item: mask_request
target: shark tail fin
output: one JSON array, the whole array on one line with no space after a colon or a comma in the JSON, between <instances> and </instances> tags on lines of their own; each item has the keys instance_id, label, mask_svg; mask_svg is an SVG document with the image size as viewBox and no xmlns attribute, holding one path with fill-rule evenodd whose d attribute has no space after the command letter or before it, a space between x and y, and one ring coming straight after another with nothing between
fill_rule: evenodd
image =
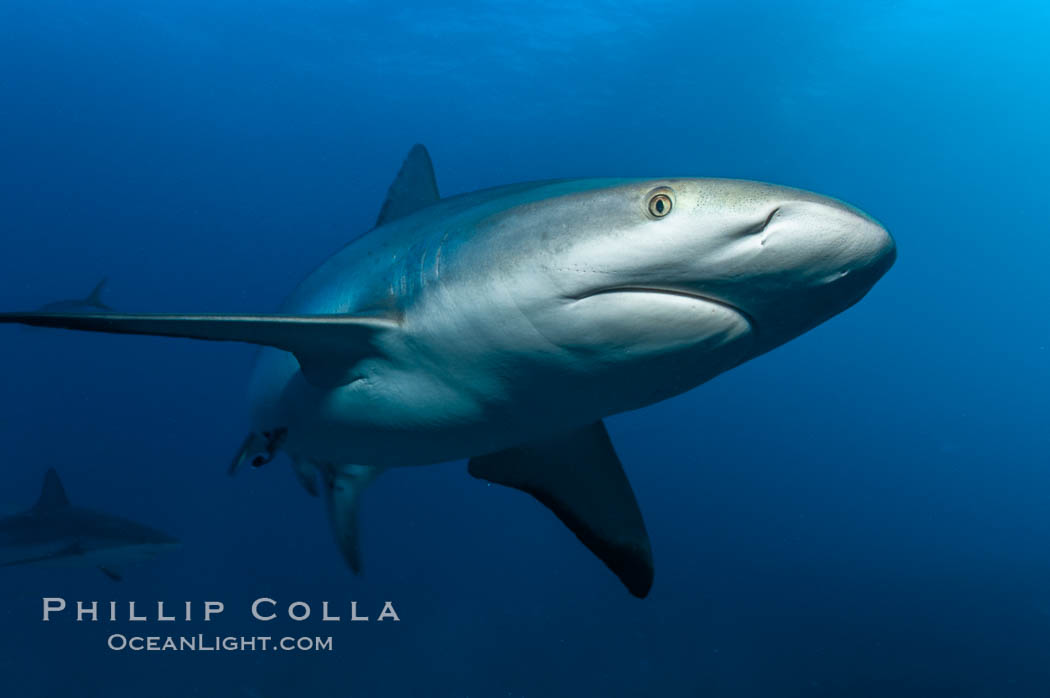
<instances>
[{"instance_id":1,"label":"shark tail fin","mask_svg":"<svg viewBox=\"0 0 1050 698\"><path fill-rule=\"evenodd\" d=\"M102 301L102 293L109 280L108 277L103 277L84 300L85 304L105 310L111 310L113 309Z\"/></svg>"},{"instance_id":2,"label":"shark tail fin","mask_svg":"<svg viewBox=\"0 0 1050 698\"><path fill-rule=\"evenodd\" d=\"M82 313L30 312L26 313L0 313L0 323L19 323L32 326L114 333L188 338L215 341L234 341L274 347L293 353L299 362L304 377L311 383L320 387L333 387L347 384L354 379L352 369L360 359L381 353L377 347L376 335L399 328L399 319L379 316L321 315L170 314Z\"/></svg>"},{"instance_id":3,"label":"shark tail fin","mask_svg":"<svg viewBox=\"0 0 1050 698\"><path fill-rule=\"evenodd\" d=\"M321 482L333 532L338 546L351 570L357 575L362 571L359 541L358 509L361 492L382 472L384 468L358 465L336 467L328 466L321 469Z\"/></svg>"},{"instance_id":4,"label":"shark tail fin","mask_svg":"<svg viewBox=\"0 0 1050 698\"><path fill-rule=\"evenodd\" d=\"M32 510L36 513L51 511L64 508L70 506L70 503L57 472L53 467L46 472L44 481L40 495Z\"/></svg>"}]
</instances>

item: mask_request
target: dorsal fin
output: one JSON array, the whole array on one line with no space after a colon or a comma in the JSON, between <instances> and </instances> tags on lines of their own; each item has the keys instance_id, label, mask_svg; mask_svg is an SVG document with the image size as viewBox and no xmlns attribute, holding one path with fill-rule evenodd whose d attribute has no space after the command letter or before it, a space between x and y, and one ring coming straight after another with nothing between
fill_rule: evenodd
<instances>
[{"instance_id":1,"label":"dorsal fin","mask_svg":"<svg viewBox=\"0 0 1050 698\"><path fill-rule=\"evenodd\" d=\"M108 281L108 277L103 277L98 283L91 292L84 300L85 304L108 310L109 308L102 300L101 294Z\"/></svg>"},{"instance_id":2,"label":"dorsal fin","mask_svg":"<svg viewBox=\"0 0 1050 698\"><path fill-rule=\"evenodd\" d=\"M46 473L41 493L32 510L37 513L61 509L71 505L68 499L63 486L55 469L51 468Z\"/></svg>"},{"instance_id":3,"label":"dorsal fin","mask_svg":"<svg viewBox=\"0 0 1050 698\"><path fill-rule=\"evenodd\" d=\"M377 220L376 227L386 224L409 215L438 201L439 197L432 161L425 147L419 143L411 148L390 188Z\"/></svg>"}]
</instances>

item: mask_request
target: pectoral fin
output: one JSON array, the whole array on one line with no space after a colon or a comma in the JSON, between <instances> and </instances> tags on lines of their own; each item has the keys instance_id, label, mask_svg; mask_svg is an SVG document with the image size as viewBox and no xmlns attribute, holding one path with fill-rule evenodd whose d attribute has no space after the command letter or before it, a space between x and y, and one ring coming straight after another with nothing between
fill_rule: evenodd
<instances>
[{"instance_id":1,"label":"pectoral fin","mask_svg":"<svg viewBox=\"0 0 1050 698\"><path fill-rule=\"evenodd\" d=\"M588 427L544 441L472 458L468 467L473 476L527 492L549 508L596 555L615 573L634 596L645 598L653 582L653 565L650 543L636 499L602 421Z\"/></svg>"},{"instance_id":2,"label":"pectoral fin","mask_svg":"<svg viewBox=\"0 0 1050 698\"><path fill-rule=\"evenodd\" d=\"M0 323L19 323L33 326L115 333L189 338L214 341L234 341L274 347L293 353L299 362L303 374L309 382L320 387L335 387L354 380L353 367L360 359L379 353L376 344L377 335L399 327L397 320L385 317L359 317L343 315L247 315L201 314L194 315L90 313L0 313Z\"/></svg>"}]
</instances>

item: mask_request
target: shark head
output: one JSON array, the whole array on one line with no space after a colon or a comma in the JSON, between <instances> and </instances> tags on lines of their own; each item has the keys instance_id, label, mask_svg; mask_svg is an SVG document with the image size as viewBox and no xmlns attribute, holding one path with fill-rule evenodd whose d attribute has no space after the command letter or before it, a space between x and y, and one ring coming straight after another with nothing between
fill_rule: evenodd
<instances>
[{"instance_id":1,"label":"shark head","mask_svg":"<svg viewBox=\"0 0 1050 698\"><path fill-rule=\"evenodd\" d=\"M179 540L163 532L146 525L123 518L82 509L75 509L73 515L83 520L85 529L91 533L83 539L84 547L98 554L129 562L149 560L182 547Z\"/></svg>"},{"instance_id":2,"label":"shark head","mask_svg":"<svg viewBox=\"0 0 1050 698\"><path fill-rule=\"evenodd\" d=\"M501 248L528 247L517 258L533 260L522 273L508 275L515 302L547 341L585 356L590 367L604 367L604 379L617 368L629 368L622 378L644 380L656 399L692 386L806 332L860 300L895 261L896 251L892 236L869 216L836 200L793 189L754 182L704 179L674 179L601 183L545 200L543 207L528 203L506 213L517 230L531 231L526 243L495 235ZM497 230L504 221L496 219L491 223Z\"/></svg>"}]
</instances>

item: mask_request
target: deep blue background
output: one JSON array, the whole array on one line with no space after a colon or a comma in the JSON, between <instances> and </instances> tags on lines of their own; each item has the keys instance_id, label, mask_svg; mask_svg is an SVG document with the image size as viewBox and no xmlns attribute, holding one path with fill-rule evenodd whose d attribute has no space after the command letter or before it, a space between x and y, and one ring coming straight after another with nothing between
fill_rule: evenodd
<instances>
[{"instance_id":1,"label":"deep blue background","mask_svg":"<svg viewBox=\"0 0 1050 698\"><path fill-rule=\"evenodd\" d=\"M369 227L405 151L416 140L429 145L444 194L527 179L581 176L727 176L774 181L841 197L878 217L898 238L900 262L861 304L798 340L677 399L608 422L646 516L658 563L655 588L647 601L633 600L551 515L524 495L474 481L460 464L388 473L369 491L363 511L366 576L352 579L335 550L321 505L300 490L284 460L231 480L222 472L248 427L244 396L252 347L2 328L0 381L1 509L16 511L32 503L46 467L57 466L73 500L156 525L184 539L184 551L129 571L119 586L92 570L7 569L0 576L0 693L4 696L1030 696L1050 694L1050 503L1047 230L1050 14L1043 2L660 1L395 3L256 1L0 0L0 308L21 309L86 293L103 274L112 276L107 300L127 311L270 311L315 263ZM209 627L148 625L148 633L281 634L246 620L249 599L396 601L401 624L301 624L293 632L336 636L336 654L132 655L103 649L112 626L39 622L40 596L75 599L224 600L229 610Z\"/></svg>"}]
</instances>

